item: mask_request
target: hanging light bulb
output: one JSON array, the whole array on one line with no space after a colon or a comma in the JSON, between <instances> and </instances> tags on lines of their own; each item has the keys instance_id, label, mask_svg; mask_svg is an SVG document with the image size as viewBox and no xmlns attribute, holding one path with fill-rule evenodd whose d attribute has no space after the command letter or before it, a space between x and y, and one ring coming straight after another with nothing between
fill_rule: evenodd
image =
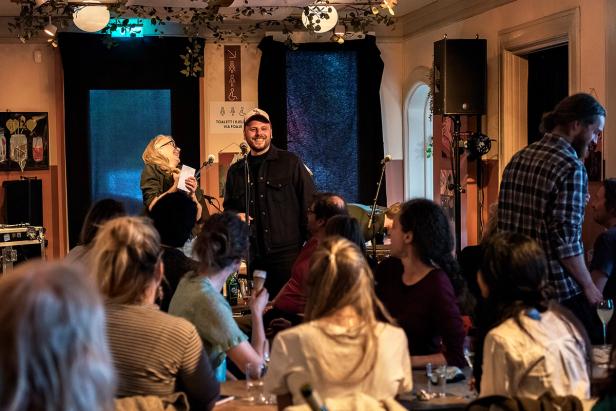
<instances>
[{"instance_id":1,"label":"hanging light bulb","mask_svg":"<svg viewBox=\"0 0 616 411\"><path fill-rule=\"evenodd\" d=\"M106 27L110 19L110 13L106 6L100 4L100 2L91 0L86 4L77 8L73 14L73 21L78 28L86 32L96 32L101 30Z\"/></svg>"},{"instance_id":2,"label":"hanging light bulb","mask_svg":"<svg viewBox=\"0 0 616 411\"><path fill-rule=\"evenodd\" d=\"M314 4L306 7L302 13L302 22L306 28L315 32L316 33L325 33L333 29L336 25L338 21L338 14L336 8L319 0L317 0Z\"/></svg>"},{"instance_id":3,"label":"hanging light bulb","mask_svg":"<svg viewBox=\"0 0 616 411\"><path fill-rule=\"evenodd\" d=\"M49 16L49 20L48 24L44 27L44 31L48 36L53 37L56 35L57 30L57 26L56 26L52 23L51 16Z\"/></svg>"},{"instance_id":4,"label":"hanging light bulb","mask_svg":"<svg viewBox=\"0 0 616 411\"><path fill-rule=\"evenodd\" d=\"M397 4L398 0L383 0L381 6L383 9L387 9L391 15L395 15L394 9L393 9Z\"/></svg>"}]
</instances>

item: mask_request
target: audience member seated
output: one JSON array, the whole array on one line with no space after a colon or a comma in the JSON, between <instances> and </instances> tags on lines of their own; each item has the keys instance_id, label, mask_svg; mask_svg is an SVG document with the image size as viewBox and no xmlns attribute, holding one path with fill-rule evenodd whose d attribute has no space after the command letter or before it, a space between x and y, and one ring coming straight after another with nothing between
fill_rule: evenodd
<instances>
[{"instance_id":1,"label":"audience member seated","mask_svg":"<svg viewBox=\"0 0 616 411\"><path fill-rule=\"evenodd\" d=\"M347 214L345 201L339 196L332 193L316 193L307 212L307 227L311 236L300 252L292 267L291 277L278 294L273 301L273 308L266 315L266 324L270 324L271 319L283 318L289 321L294 325L299 324L302 320L301 316L304 312L307 296L306 284L310 260L319 243L325 238L325 227L329 219L337 215Z\"/></svg>"},{"instance_id":2,"label":"audience member seated","mask_svg":"<svg viewBox=\"0 0 616 411\"><path fill-rule=\"evenodd\" d=\"M218 395L219 387L211 367L204 353L202 343L194 326L187 321L160 311L155 301L164 274L159 235L147 219L136 217L122 217L110 221L102 227L94 246L94 266L99 286L106 299L107 323L107 334L113 360L118 376L118 397L155 395L163 398L179 391L185 392L192 407L199 409L211 409Z\"/></svg>"},{"instance_id":3,"label":"audience member seated","mask_svg":"<svg viewBox=\"0 0 616 411\"><path fill-rule=\"evenodd\" d=\"M478 274L478 282L486 302L485 309L493 313L496 320L486 336L483 351L483 373L480 385L480 396L499 395L536 399L546 392L559 396L573 395L581 399L588 399L590 394L589 369L589 343L585 330L574 315L554 302L548 303L548 292L547 262L541 247L532 239L522 234L512 233L497 233L487 241L481 269Z\"/></svg>"},{"instance_id":4,"label":"audience member seated","mask_svg":"<svg viewBox=\"0 0 616 411\"><path fill-rule=\"evenodd\" d=\"M454 242L449 221L441 207L427 199L414 199L403 204L400 213L396 216L390 233L392 257L381 262L377 268L376 281L376 291L379 298L406 333L414 367L422 368L428 363L435 365L447 364L451 366L462 367L466 364L463 351L465 334L458 299L463 302L467 292L463 280L458 272L458 265L453 256Z\"/></svg>"},{"instance_id":5,"label":"audience member seated","mask_svg":"<svg viewBox=\"0 0 616 411\"><path fill-rule=\"evenodd\" d=\"M161 197L152 208L150 216L160 236L163 253L162 258L164 265L164 280L162 284L162 298L159 304L162 311L168 311L169 304L180 280L186 273L197 269L197 262L184 254L182 248L190 236L196 221L197 208L194 202L187 196L180 192L174 192Z\"/></svg>"},{"instance_id":6,"label":"audience member seated","mask_svg":"<svg viewBox=\"0 0 616 411\"><path fill-rule=\"evenodd\" d=\"M592 200L591 203L594 221L603 226L607 230L598 236L594 243L592 261L590 265L591 276L597 287L603 294L604 298L609 299L616 299L616 275L612 275L616 270L616 179L612 178L605 180ZM616 335L616 321L614 316L608 325L609 333L612 340ZM599 328L601 324L597 318L595 326Z\"/></svg>"},{"instance_id":7,"label":"audience member seated","mask_svg":"<svg viewBox=\"0 0 616 411\"><path fill-rule=\"evenodd\" d=\"M378 263L367 253L366 246L360 225L357 219L348 215L338 215L329 219L325 228L325 236L340 236L352 242L357 245L364 256L365 256L370 267L375 272Z\"/></svg>"},{"instance_id":8,"label":"audience member seated","mask_svg":"<svg viewBox=\"0 0 616 411\"><path fill-rule=\"evenodd\" d=\"M15 411L107 411L113 409L114 387L114 374L105 336L103 307L98 293L81 268L57 264L29 263L20 266L12 273L0 278L0 342L0 409Z\"/></svg>"},{"instance_id":9,"label":"audience member seated","mask_svg":"<svg viewBox=\"0 0 616 411\"><path fill-rule=\"evenodd\" d=\"M112 199L102 199L93 204L90 208L85 218L81 231L78 245L71 249L65 258L65 262L70 263L78 262L84 266L88 272L91 268L91 250L94 243L94 239L100 227L107 221L114 218L126 215L125 209L122 203Z\"/></svg>"},{"instance_id":10,"label":"audience member seated","mask_svg":"<svg viewBox=\"0 0 616 411\"><path fill-rule=\"evenodd\" d=\"M610 411L616 409L616 351L613 344L610 354L610 364L608 368L608 373L607 377L600 386L598 390L598 399L591 411Z\"/></svg>"},{"instance_id":11,"label":"audience member seated","mask_svg":"<svg viewBox=\"0 0 616 411\"><path fill-rule=\"evenodd\" d=\"M309 293L305 311L305 323L279 333L274 340L269 368L265 378L265 388L278 396L278 408L282 409L287 405L305 403L299 390L303 384L310 383L317 396L323 400L360 392L378 399L392 398L401 393L411 391L412 379L407 340L403 330L391 325L392 319L374 293L372 272L358 247L342 237L328 237L314 253L308 278ZM387 323L377 321L376 314L386 319Z\"/></svg>"},{"instance_id":12,"label":"audience member seated","mask_svg":"<svg viewBox=\"0 0 616 411\"><path fill-rule=\"evenodd\" d=\"M239 328L232 315L232 309L221 293L227 278L239 269L241 259L247 255L249 227L236 215L229 212L220 214L215 214L206 221L194 245L194 252L199 261L199 271L186 274L180 282L169 307L169 312L187 319L195 324L209 357L211 364L215 367L221 366L227 355L240 370L246 370L246 363L262 363L266 342L262 316L269 297L267 290L263 289L249 300L252 322L252 345L248 342L248 338Z\"/></svg>"}]
</instances>

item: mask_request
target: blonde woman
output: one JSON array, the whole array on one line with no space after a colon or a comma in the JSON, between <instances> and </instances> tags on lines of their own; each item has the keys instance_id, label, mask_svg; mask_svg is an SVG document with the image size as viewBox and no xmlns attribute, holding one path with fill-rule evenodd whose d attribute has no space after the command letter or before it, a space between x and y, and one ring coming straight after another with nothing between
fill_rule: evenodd
<instances>
[{"instance_id":1,"label":"blonde woman","mask_svg":"<svg viewBox=\"0 0 616 411\"><path fill-rule=\"evenodd\" d=\"M155 302L157 291L163 278L164 267L161 261L161 249L159 235L147 219L136 217L121 217L108 222L98 232L94 247L94 264L97 281L106 301L108 339L113 360L118 376L118 397L145 395L165 397L180 391L186 392L192 409L211 409L218 394L219 388L195 327L186 320L160 312Z\"/></svg>"},{"instance_id":2,"label":"blonde woman","mask_svg":"<svg viewBox=\"0 0 616 411\"><path fill-rule=\"evenodd\" d=\"M104 312L100 296L81 268L58 264L46 264L38 262L21 265L15 272L0 278L0 342L0 409L16 411L110 411L114 409L114 374L105 337Z\"/></svg>"},{"instance_id":3,"label":"blonde woman","mask_svg":"<svg viewBox=\"0 0 616 411\"><path fill-rule=\"evenodd\" d=\"M404 330L376 320L377 313L390 322L390 316L375 295L372 273L365 259L356 245L340 237L331 237L323 241L313 256L308 282L309 292L305 313L306 323L279 333L273 343L270 367L265 378L266 389L278 396L278 408L282 409L291 404L300 404L304 402L299 388L304 384L310 383L318 397L323 401L360 392L380 400L390 399L401 393L410 391L412 387L411 368L406 336Z\"/></svg>"},{"instance_id":4,"label":"blonde woman","mask_svg":"<svg viewBox=\"0 0 616 411\"><path fill-rule=\"evenodd\" d=\"M141 175L141 187L144 205L149 213L160 198L167 194L178 191L180 155L181 150L171 136L163 135L158 135L149 142L144 151L142 157L145 165ZM197 205L197 220L201 219L204 198L203 194L194 177L188 177L185 182L186 186L189 191L189 195Z\"/></svg>"}]
</instances>

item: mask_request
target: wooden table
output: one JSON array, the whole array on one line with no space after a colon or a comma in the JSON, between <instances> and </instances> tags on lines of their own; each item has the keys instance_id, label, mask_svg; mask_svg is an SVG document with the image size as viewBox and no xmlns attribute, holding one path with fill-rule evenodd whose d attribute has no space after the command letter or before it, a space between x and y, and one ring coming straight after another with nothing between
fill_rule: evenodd
<instances>
[{"instance_id":1,"label":"wooden table","mask_svg":"<svg viewBox=\"0 0 616 411\"><path fill-rule=\"evenodd\" d=\"M427 390L428 381L424 371L413 371L413 392L401 396L400 401L407 409L420 410L463 410L467 404L476 397L468 388L468 379L455 383L447 384L447 396L426 401L419 401L416 397L414 393L421 389ZM254 409L265 411L277 411L277 405L253 405L243 398L247 397L246 390L245 381L240 380L238 381L228 381L221 384L221 394L235 396L234 400L215 407L215 411L246 411ZM465 370L465 375L470 376L471 370ZM437 386L433 386L433 391L439 390Z\"/></svg>"},{"instance_id":2,"label":"wooden table","mask_svg":"<svg viewBox=\"0 0 616 411\"><path fill-rule=\"evenodd\" d=\"M413 370L413 392L401 395L398 400L408 409L417 410L464 410L467 404L476 398L476 394L469 389L469 383L472 372L469 367L464 370L466 379L455 383L450 383L446 385L446 397L439 397L426 401L422 401L418 400L415 393L422 389L428 392L428 379L424 370ZM436 385L432 385L432 391L437 393L440 388Z\"/></svg>"},{"instance_id":3,"label":"wooden table","mask_svg":"<svg viewBox=\"0 0 616 411\"><path fill-rule=\"evenodd\" d=\"M247 397L245 381L243 380L238 380L236 381L227 381L221 384L221 395L231 395L235 397L235 399L231 401L214 407L214 410L219 411L247 411L255 409L263 411L277 411L277 405L254 405L243 398Z\"/></svg>"}]
</instances>

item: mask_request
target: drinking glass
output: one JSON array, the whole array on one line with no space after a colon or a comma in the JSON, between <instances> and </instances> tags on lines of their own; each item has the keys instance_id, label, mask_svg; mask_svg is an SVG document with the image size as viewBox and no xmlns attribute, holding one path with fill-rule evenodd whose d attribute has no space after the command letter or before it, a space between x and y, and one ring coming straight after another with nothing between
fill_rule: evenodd
<instances>
[{"instance_id":1,"label":"drinking glass","mask_svg":"<svg viewBox=\"0 0 616 411\"><path fill-rule=\"evenodd\" d=\"M441 397L445 397L447 389L446 390L447 378L447 365L442 365L436 368L436 374L438 378L438 396Z\"/></svg>"},{"instance_id":2,"label":"drinking glass","mask_svg":"<svg viewBox=\"0 0 616 411\"><path fill-rule=\"evenodd\" d=\"M264 386L263 377L265 373L265 368L263 363L246 363L246 384L248 395L248 401L252 404L267 404L268 398L264 391Z\"/></svg>"},{"instance_id":3,"label":"drinking glass","mask_svg":"<svg viewBox=\"0 0 616 411\"><path fill-rule=\"evenodd\" d=\"M613 303L613 299L606 299L600 301L597 305L597 313L602 323L603 327L603 335L604 345L608 344L607 343L606 336L606 328L608 323L612 317L614 309Z\"/></svg>"}]
</instances>

